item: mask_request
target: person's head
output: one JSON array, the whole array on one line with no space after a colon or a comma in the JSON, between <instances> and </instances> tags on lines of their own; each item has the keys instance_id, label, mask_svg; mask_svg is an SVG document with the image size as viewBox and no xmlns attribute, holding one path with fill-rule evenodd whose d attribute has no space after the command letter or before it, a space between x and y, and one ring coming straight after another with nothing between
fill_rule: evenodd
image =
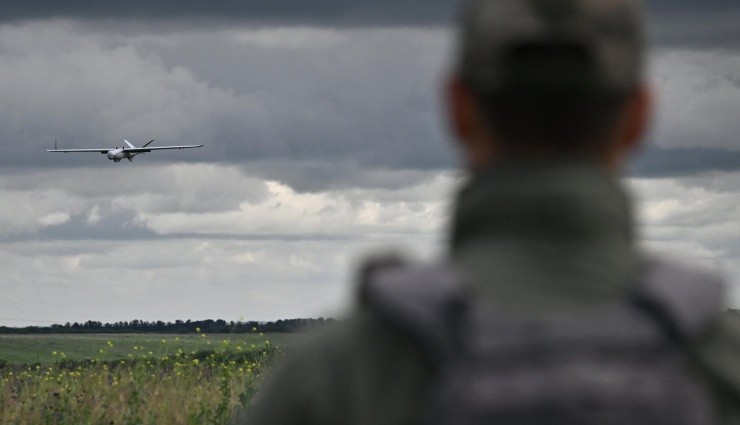
<instances>
[{"instance_id":1,"label":"person's head","mask_svg":"<svg viewBox=\"0 0 740 425\"><path fill-rule=\"evenodd\" d=\"M558 159L562 158L591 160L611 169L618 170L624 158L639 142L647 124L651 99L643 75L644 33L640 0L469 0L463 9L456 63L448 87L448 107L453 131L462 144L470 166L476 171L493 162L516 158Z\"/></svg>"}]
</instances>

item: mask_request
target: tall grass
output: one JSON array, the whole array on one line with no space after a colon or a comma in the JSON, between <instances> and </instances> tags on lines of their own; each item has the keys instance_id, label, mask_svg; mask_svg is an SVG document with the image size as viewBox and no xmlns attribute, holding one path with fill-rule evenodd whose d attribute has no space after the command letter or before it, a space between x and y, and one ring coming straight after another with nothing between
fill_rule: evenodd
<instances>
[{"instance_id":1,"label":"tall grass","mask_svg":"<svg viewBox=\"0 0 740 425\"><path fill-rule=\"evenodd\" d=\"M242 344L224 340L220 347L187 352L179 348L175 353L146 351L137 346L123 359L105 359L106 349L112 348L110 343L100 349L100 357L84 361L74 361L67 359L64 353L55 353L56 361L49 365L7 366L0 371L0 423L5 424L216 424L228 423L238 407L246 404L256 390L257 378L269 359L280 351L267 340L259 346Z\"/></svg>"}]
</instances>

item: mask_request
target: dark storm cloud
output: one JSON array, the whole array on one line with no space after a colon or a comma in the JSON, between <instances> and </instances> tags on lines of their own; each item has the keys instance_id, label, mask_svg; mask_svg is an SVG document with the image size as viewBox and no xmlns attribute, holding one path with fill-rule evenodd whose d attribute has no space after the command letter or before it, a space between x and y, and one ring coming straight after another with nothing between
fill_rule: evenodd
<instances>
[{"instance_id":1,"label":"dark storm cloud","mask_svg":"<svg viewBox=\"0 0 740 425\"><path fill-rule=\"evenodd\" d=\"M669 148L651 147L633 162L631 169L633 176L650 178L659 177L682 177L694 175L706 172L727 172L740 171L740 152L717 148Z\"/></svg>"},{"instance_id":2,"label":"dark storm cloud","mask_svg":"<svg viewBox=\"0 0 740 425\"><path fill-rule=\"evenodd\" d=\"M66 23L36 23L3 30L7 53L0 62L0 92L5 100L0 106L0 140L9 155L0 156L0 166L80 167L97 165L108 168L112 178L127 178L139 164L170 162L197 162L242 164L253 161L306 162L305 175L316 181L346 181L346 172L375 167L421 170L446 168L454 164L441 120L439 85L447 55L449 31L399 28L351 30L296 28L229 30L139 37L87 31ZM203 143L202 149L145 154L130 163L114 164L98 153L78 154L45 153L57 137L60 148L121 147L123 137L138 145L157 137L156 145ZM312 163L349 163L340 176Z\"/></svg>"},{"instance_id":3,"label":"dark storm cloud","mask_svg":"<svg viewBox=\"0 0 740 425\"><path fill-rule=\"evenodd\" d=\"M78 21L103 22L107 29L140 30L140 24L149 31L157 31L148 24L155 21L165 31L172 26L200 24L205 26L222 25L288 26L299 25L330 27L425 26L451 26L460 2L453 0L314 0L257 0L253 1L225 0L210 2L195 0L134 0L130 1L104 0L96 1L86 0L45 1L39 0L5 0L0 13L0 24L43 19L69 19ZM676 46L737 48L740 37L740 3L734 0L651 0L646 2L650 25L650 40L656 46Z\"/></svg>"},{"instance_id":4,"label":"dark storm cloud","mask_svg":"<svg viewBox=\"0 0 740 425\"><path fill-rule=\"evenodd\" d=\"M691 11L698 12L711 9L736 8L738 5L736 0L648 0L647 3L649 10L657 12L686 11Z\"/></svg>"},{"instance_id":5,"label":"dark storm cloud","mask_svg":"<svg viewBox=\"0 0 740 425\"><path fill-rule=\"evenodd\" d=\"M651 11L649 33L651 42L655 47L684 48L718 48L736 50L740 39L740 28L737 24L740 20L740 5L736 4L727 7L705 8L682 8Z\"/></svg>"},{"instance_id":6,"label":"dark storm cloud","mask_svg":"<svg viewBox=\"0 0 740 425\"><path fill-rule=\"evenodd\" d=\"M299 191L367 184L363 170L383 169L415 171L455 168L454 150L449 147L441 110L439 89L452 31L435 29L315 29L307 27L267 29L242 28L208 31L176 31L170 34L108 34L103 31L82 29L76 24L39 22L5 32L1 70L7 83L0 82L5 105L0 107L0 124L5 130L0 140L9 155L0 156L0 166L72 167L98 165L109 169L111 179L130 178L140 164L172 162L200 162L238 165L266 177L279 176ZM285 16L283 23L322 24L341 16L363 15L374 24L443 22L441 10L454 8L454 2L335 2L324 0L309 3L274 0L254 4L226 1L207 9L204 2L81 2L43 3L10 1L0 19L66 17L91 20L119 16L144 22L149 18L175 21L198 16L217 18L224 16L255 22ZM734 83L714 75L734 75L735 61L699 56L695 74L673 76L673 71L688 69L682 55L663 61L668 86L662 92L682 94L668 96L664 110L690 104L670 113L659 128L660 139L682 147L703 146L726 147L727 134L735 133L735 118L724 119L725 103L715 107L718 99L735 102ZM100 154L75 155L45 154L57 137L63 147L120 146L124 137L137 144L156 136L157 144L206 143L204 149L139 156L133 163L113 164ZM728 1L716 0L707 2L655 1L649 5L658 21L677 16L708 16L719 11L740 9ZM380 188L396 183L372 180ZM694 87L685 96L676 87ZM704 95L707 87L714 88L718 95ZM670 172L657 161L661 173Z\"/></svg>"},{"instance_id":7,"label":"dark storm cloud","mask_svg":"<svg viewBox=\"0 0 740 425\"><path fill-rule=\"evenodd\" d=\"M429 25L448 24L460 1L450 0L313 0L309 1L297 0L223 0L212 2L197 0L132 0L128 1L108 0L62 0L53 2L40 0L5 0L0 21L6 21L52 18L160 20L167 21L189 18L272 24L312 24ZM702 13L707 11L737 9L739 4L734 0L648 0L647 7L657 19L667 13Z\"/></svg>"},{"instance_id":8,"label":"dark storm cloud","mask_svg":"<svg viewBox=\"0 0 740 425\"><path fill-rule=\"evenodd\" d=\"M336 0L255 0L251 1L235 0L204 1L200 0L163 0L159 1L143 0L101 0L95 1L83 0L46 1L38 0L5 0L2 5L0 21L9 22L23 20L55 18L92 20L109 19L175 21L183 19L211 21L266 24L339 25L435 25L448 23L457 2L449 0L368 0L358 1Z\"/></svg>"}]
</instances>

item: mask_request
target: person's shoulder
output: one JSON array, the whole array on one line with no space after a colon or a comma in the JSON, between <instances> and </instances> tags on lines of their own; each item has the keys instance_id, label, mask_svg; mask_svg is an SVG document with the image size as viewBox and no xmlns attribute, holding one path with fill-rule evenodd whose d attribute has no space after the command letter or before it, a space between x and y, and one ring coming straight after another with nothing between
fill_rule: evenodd
<instances>
[{"instance_id":1,"label":"person's shoulder","mask_svg":"<svg viewBox=\"0 0 740 425\"><path fill-rule=\"evenodd\" d=\"M387 340L387 334L383 332L382 325L375 323L370 315L363 311L356 311L348 317L296 337L294 342L285 348L283 356L275 359L273 366L265 372L264 381L248 409L244 410L235 423L291 425L301 423L343 423L339 420L327 420L338 414L337 400L342 398L341 392L362 382L369 368L392 343Z\"/></svg>"},{"instance_id":2,"label":"person's shoulder","mask_svg":"<svg viewBox=\"0 0 740 425\"><path fill-rule=\"evenodd\" d=\"M700 356L710 368L720 375L733 375L736 381L734 384L740 396L740 375L737 371L737 363L740 358L740 314L736 314L731 312L725 312L718 315L710 331L700 341L698 348Z\"/></svg>"},{"instance_id":3,"label":"person's shoulder","mask_svg":"<svg viewBox=\"0 0 740 425\"><path fill-rule=\"evenodd\" d=\"M699 362L699 366L712 388L721 413L724 419L722 423L740 423L740 374L737 365L740 354L740 315L726 312L719 315L711 329L696 347L696 354Z\"/></svg>"}]
</instances>

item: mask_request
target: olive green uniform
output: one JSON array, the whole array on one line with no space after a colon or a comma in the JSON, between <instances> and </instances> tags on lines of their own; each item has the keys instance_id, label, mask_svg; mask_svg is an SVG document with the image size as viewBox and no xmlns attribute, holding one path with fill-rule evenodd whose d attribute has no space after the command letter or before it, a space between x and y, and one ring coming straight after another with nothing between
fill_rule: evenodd
<instances>
[{"instance_id":1,"label":"olive green uniform","mask_svg":"<svg viewBox=\"0 0 740 425\"><path fill-rule=\"evenodd\" d=\"M460 193L451 235L451 261L464 271L466 280L478 294L507 309L545 317L559 312L593 308L624 299L633 287L642 257L634 245L634 227L628 198L619 183L594 165L558 162L554 163L514 163L493 167L475 177ZM381 322L366 306L361 305L350 319L314 337L308 342L292 350L276 371L272 372L244 417L236 422L256 425L331 424L415 424L426 407L427 392L435 375L431 364L422 351L400 331ZM740 424L740 323L718 313L718 321L697 347L698 361L696 366L714 393L724 424Z\"/></svg>"}]
</instances>

